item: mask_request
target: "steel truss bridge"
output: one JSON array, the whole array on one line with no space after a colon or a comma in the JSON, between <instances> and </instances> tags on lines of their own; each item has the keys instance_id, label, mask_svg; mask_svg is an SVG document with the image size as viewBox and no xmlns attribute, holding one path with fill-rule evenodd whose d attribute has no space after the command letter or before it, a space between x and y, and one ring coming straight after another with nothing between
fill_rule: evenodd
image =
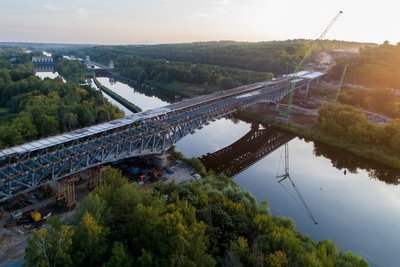
<instances>
[{"instance_id":1,"label":"steel truss bridge","mask_svg":"<svg viewBox=\"0 0 400 267\"><path fill-rule=\"evenodd\" d=\"M284 78L277 80L257 83L187 100L157 109L134 114L120 119L77 130L67 133L39 140L22 145L0 150L0 202L10 199L18 195L29 192L47 184L54 184L59 180L96 166L127 158L143 155L160 154L164 152L182 138L211 121L221 118L238 110L262 102L278 102L290 92L292 83L296 83L296 88L308 86L310 79L298 79L294 81L288 78Z\"/></svg>"},{"instance_id":2,"label":"steel truss bridge","mask_svg":"<svg viewBox=\"0 0 400 267\"><path fill-rule=\"evenodd\" d=\"M202 156L201 160L207 169L211 169L218 173L223 173L229 176L234 176L240 173L280 147L294 138L293 136L280 132L272 127L260 128L258 124L252 124L252 129L240 139L228 146L218 151Z\"/></svg>"}]
</instances>

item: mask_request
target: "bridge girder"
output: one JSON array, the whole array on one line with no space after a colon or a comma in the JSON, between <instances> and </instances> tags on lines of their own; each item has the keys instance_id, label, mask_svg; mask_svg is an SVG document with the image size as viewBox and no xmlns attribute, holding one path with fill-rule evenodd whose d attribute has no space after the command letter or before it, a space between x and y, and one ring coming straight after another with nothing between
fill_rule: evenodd
<instances>
[{"instance_id":1,"label":"bridge girder","mask_svg":"<svg viewBox=\"0 0 400 267\"><path fill-rule=\"evenodd\" d=\"M0 202L7 200L18 195L26 193L74 174L96 166L131 157L163 153L182 138L212 120L221 118L238 110L262 102L276 102L280 100L290 92L292 86L288 83L283 85L275 85L259 88L259 94L239 98L234 96L221 99L217 101L211 101L198 106L168 113L133 124L128 127L121 127L113 131L84 138L37 151L11 156L0 163Z\"/></svg>"}]
</instances>

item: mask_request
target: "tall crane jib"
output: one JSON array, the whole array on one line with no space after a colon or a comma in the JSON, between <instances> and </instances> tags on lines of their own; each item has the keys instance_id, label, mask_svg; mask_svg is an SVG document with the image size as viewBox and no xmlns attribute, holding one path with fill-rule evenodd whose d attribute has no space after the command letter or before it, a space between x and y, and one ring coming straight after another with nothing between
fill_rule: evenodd
<instances>
[{"instance_id":1,"label":"tall crane jib","mask_svg":"<svg viewBox=\"0 0 400 267\"><path fill-rule=\"evenodd\" d=\"M289 117L291 111L291 107L293 100L296 87L296 83L295 81L297 78L297 74L302 68L305 62L310 56L315 47L320 40L322 40L333 26L343 12L339 11L338 13L328 25L318 38L313 41L312 44L305 54L301 61L300 62L295 68L295 70L293 75L290 80L294 82L291 83L291 88L290 93L288 98L287 111L283 113L288 117Z\"/></svg>"}]
</instances>

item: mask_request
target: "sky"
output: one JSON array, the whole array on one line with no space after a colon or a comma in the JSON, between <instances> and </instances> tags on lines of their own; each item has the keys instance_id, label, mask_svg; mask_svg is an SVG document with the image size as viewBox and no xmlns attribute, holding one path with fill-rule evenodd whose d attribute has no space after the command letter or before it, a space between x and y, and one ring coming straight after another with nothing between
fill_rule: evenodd
<instances>
[{"instance_id":1,"label":"sky","mask_svg":"<svg viewBox=\"0 0 400 267\"><path fill-rule=\"evenodd\" d=\"M0 41L17 42L85 43L98 44L139 44L172 43L219 40L253 41L264 41L294 39L299 38L316 39L340 10L344 12L326 36L329 39L381 43L388 39L393 45L400 41L400 2L392 0L369 1L365 0L215 0L19 0L1 0L0 17Z\"/></svg>"}]
</instances>

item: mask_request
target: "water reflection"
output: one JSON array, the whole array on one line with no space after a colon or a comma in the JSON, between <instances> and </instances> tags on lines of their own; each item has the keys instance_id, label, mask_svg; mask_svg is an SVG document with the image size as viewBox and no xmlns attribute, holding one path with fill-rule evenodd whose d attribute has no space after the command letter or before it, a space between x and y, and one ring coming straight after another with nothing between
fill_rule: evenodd
<instances>
[{"instance_id":1,"label":"water reflection","mask_svg":"<svg viewBox=\"0 0 400 267\"><path fill-rule=\"evenodd\" d=\"M35 64L34 69L36 76L42 79L42 80L46 78L54 79L59 77L62 78L63 82L66 82L64 78L56 71L53 64Z\"/></svg>"},{"instance_id":2,"label":"water reflection","mask_svg":"<svg viewBox=\"0 0 400 267\"><path fill-rule=\"evenodd\" d=\"M48 64L43 64L45 65L35 65L35 69L34 67L35 72L54 72L54 65L52 64L46 65Z\"/></svg>"},{"instance_id":3,"label":"water reflection","mask_svg":"<svg viewBox=\"0 0 400 267\"><path fill-rule=\"evenodd\" d=\"M379 180L389 184L398 185L400 182L400 175L399 170L386 166L380 163L375 161L362 158L356 155L319 142L314 142L314 154L317 156L322 156L329 159L334 167L340 170L343 170L344 174L350 173L357 174L360 169L365 170L368 174L370 178Z\"/></svg>"},{"instance_id":4,"label":"water reflection","mask_svg":"<svg viewBox=\"0 0 400 267\"><path fill-rule=\"evenodd\" d=\"M207 169L211 169L218 173L223 173L229 176L235 176L249 167L295 137L282 132L281 132L270 126L265 128L256 123L251 124L251 130L242 137L232 144L224 148L213 153L209 153L201 157L201 160Z\"/></svg>"},{"instance_id":5,"label":"water reflection","mask_svg":"<svg viewBox=\"0 0 400 267\"><path fill-rule=\"evenodd\" d=\"M145 94L132 87L124 83L118 81L113 78L107 77L97 77L97 80L103 85L132 103L136 105L144 111L147 110L162 107L168 105L169 103L160 99L153 94L151 95Z\"/></svg>"},{"instance_id":6,"label":"water reflection","mask_svg":"<svg viewBox=\"0 0 400 267\"><path fill-rule=\"evenodd\" d=\"M136 82L129 80L120 79L120 80L116 79L117 81L128 85L136 91L149 97L156 97L161 99L169 103L176 102L174 101L180 100L180 98L178 99L176 98L177 94L177 92L160 89L160 88L143 84L144 85L142 85L137 82Z\"/></svg>"}]
</instances>

